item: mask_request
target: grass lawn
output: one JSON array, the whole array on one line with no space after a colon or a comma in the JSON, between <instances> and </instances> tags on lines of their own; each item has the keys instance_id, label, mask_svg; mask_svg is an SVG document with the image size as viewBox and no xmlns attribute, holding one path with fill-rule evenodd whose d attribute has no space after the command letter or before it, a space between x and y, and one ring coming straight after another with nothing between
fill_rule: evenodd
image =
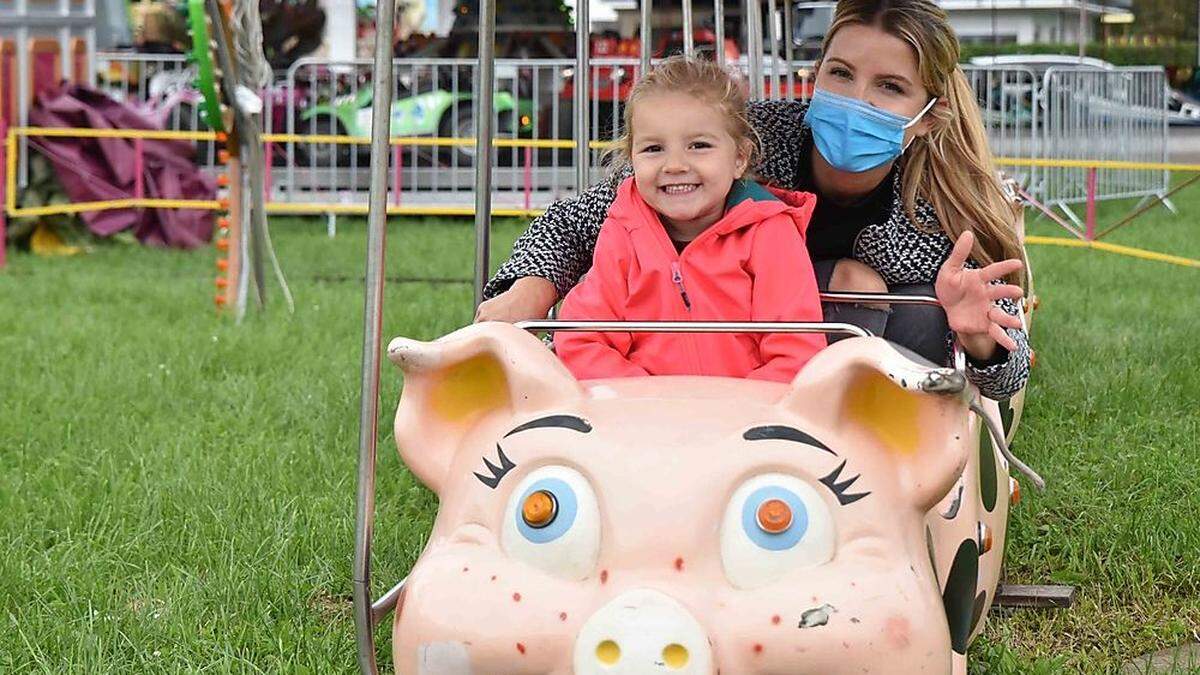
<instances>
[{"instance_id":1,"label":"grass lawn","mask_svg":"<svg viewBox=\"0 0 1200 675\"><path fill-rule=\"evenodd\" d=\"M337 238L330 241L317 221L275 221L277 245L297 298L297 313L289 317L279 301L238 328L212 311L213 250L179 253L109 245L78 259L49 260L14 254L0 284L0 672L144 672L149 671L352 672L355 654L349 609L365 229L362 221L342 220ZM1040 246L1030 249L1042 305L1033 330L1039 358L1015 450L1046 477L1050 489L1038 495L1029 484L1009 527L1008 580L1015 583L1069 583L1078 588L1076 605L1067 611L992 613L985 635L972 647L973 673L1108 672L1141 653L1200 639L1200 347L1200 270L1087 251ZM398 220L389 235L385 334L433 338L469 321L472 234L468 221ZM422 546L436 501L400 467L388 429L400 382L389 364L384 372L376 552L377 594L404 574ZM1180 194L1181 218L1157 210L1113 236L1115 242L1200 258L1200 189ZM493 259L501 259L522 224L497 224ZM1102 206L1100 223L1112 222L1123 205ZM380 630L380 658L389 661L387 630ZM1055 227L1042 220L1031 232L1055 235Z\"/></svg>"}]
</instances>

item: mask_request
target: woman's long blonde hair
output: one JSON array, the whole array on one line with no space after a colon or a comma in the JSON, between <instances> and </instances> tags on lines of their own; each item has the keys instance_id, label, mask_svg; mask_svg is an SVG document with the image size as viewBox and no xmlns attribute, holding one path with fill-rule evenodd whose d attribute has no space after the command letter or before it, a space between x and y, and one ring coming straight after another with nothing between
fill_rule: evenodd
<instances>
[{"instance_id":1,"label":"woman's long blonde hair","mask_svg":"<svg viewBox=\"0 0 1200 675\"><path fill-rule=\"evenodd\" d=\"M977 238L971 257L983 265L1009 258L1024 259L1016 228L1017 208L1002 188L973 91L959 65L959 43L944 11L930 0L840 0L822 48L827 51L835 34L844 26L859 24L874 26L908 43L915 51L922 84L939 102L927 114L933 123L928 133L916 139L902 156L903 170L901 193L906 214L918 227L926 224L915 215L917 197L932 205L942 229L953 240L969 228ZM1023 276L1014 273L1010 281L1020 283Z\"/></svg>"}]
</instances>

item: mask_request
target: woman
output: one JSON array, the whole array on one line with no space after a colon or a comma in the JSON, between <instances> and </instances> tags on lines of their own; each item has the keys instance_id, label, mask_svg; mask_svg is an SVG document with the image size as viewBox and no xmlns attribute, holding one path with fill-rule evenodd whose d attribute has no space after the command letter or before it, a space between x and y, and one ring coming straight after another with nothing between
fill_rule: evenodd
<instances>
[{"instance_id":1,"label":"woman","mask_svg":"<svg viewBox=\"0 0 1200 675\"><path fill-rule=\"evenodd\" d=\"M791 101L752 102L748 112L761 141L761 158L755 173L765 183L817 193L817 207L808 231L808 245L821 290L936 294L944 308L828 305L825 319L855 323L938 362L945 362L950 330L958 336L968 354L968 376L986 397L1004 400L1025 386L1031 352L1018 315L1020 252L1016 231L1016 210L998 180L974 96L958 64L958 43L944 12L929 0L842 0L826 37L811 104ZM588 271L598 231L613 200L620 175L574 198L554 204L515 242L513 255L489 282L476 319L513 321L540 317Z\"/></svg>"}]
</instances>

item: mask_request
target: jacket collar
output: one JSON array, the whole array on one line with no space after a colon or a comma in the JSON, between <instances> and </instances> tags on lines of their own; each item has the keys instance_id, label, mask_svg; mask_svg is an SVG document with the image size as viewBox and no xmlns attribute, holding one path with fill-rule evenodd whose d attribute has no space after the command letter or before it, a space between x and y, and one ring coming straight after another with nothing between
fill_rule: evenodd
<instances>
[{"instance_id":1,"label":"jacket collar","mask_svg":"<svg viewBox=\"0 0 1200 675\"><path fill-rule=\"evenodd\" d=\"M727 198L724 215L706 231L719 236L753 225L771 216L789 212L796 219L802 233L816 198L810 193L765 187L751 180L739 179L733 185ZM621 224L629 231L650 225L664 227L657 213L645 201L637 190L633 178L629 177L623 180L618 189L617 196L610 210L610 219Z\"/></svg>"}]
</instances>

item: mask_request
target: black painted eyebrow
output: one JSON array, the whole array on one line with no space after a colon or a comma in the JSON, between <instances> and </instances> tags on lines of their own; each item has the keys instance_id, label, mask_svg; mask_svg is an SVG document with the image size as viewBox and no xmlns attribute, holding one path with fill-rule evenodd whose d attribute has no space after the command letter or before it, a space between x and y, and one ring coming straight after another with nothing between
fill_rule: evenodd
<instances>
[{"instance_id":1,"label":"black painted eyebrow","mask_svg":"<svg viewBox=\"0 0 1200 675\"><path fill-rule=\"evenodd\" d=\"M505 434L504 439L517 433L533 429L553 427L570 429L582 433L589 433L592 429L591 425L585 420L576 416L568 415L550 415L522 424Z\"/></svg>"},{"instance_id":2,"label":"black painted eyebrow","mask_svg":"<svg viewBox=\"0 0 1200 675\"><path fill-rule=\"evenodd\" d=\"M838 454L821 442L805 432L792 427L780 425L767 425L750 428L743 435L743 439L751 441L773 439L792 441L816 447L835 456Z\"/></svg>"}]
</instances>

